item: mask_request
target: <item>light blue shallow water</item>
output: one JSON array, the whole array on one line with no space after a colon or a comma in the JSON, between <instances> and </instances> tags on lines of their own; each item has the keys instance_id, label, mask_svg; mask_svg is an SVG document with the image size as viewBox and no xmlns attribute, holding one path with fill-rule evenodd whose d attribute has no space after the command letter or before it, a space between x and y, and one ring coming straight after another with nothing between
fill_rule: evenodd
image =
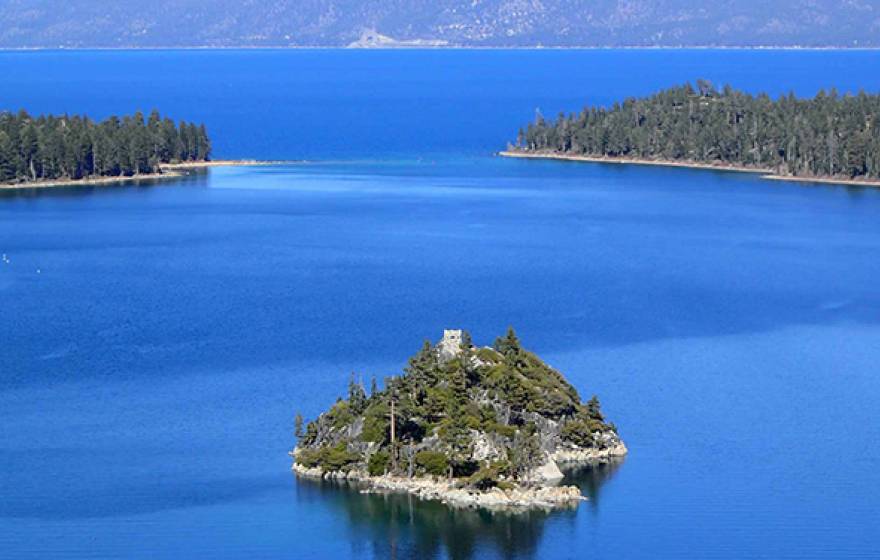
<instances>
[{"instance_id":1,"label":"light blue shallow water","mask_svg":"<svg viewBox=\"0 0 880 560\"><path fill-rule=\"evenodd\" d=\"M278 52L0 53L0 101L7 107L96 114L157 106L179 118L207 119L220 157L308 158L310 163L251 168L220 168L176 182L105 189L63 189L0 197L0 249L12 262L0 265L0 556L14 558L178 558L182 557L397 558L878 558L880 425L875 416L880 393L880 191L764 181L752 175L674 169L502 160L491 156L539 106L547 114L704 75L753 90L813 92L820 87L880 89L879 53L698 51L408 52ZM295 481L288 470L294 412L315 415L342 393L351 371L380 376L397 371L425 337L438 337L443 327L463 326L486 344L512 323L526 344L564 372L583 394L598 393L632 451L623 465L572 477L593 500L574 511L513 517L452 510L402 497L385 498Z\"/></svg>"}]
</instances>

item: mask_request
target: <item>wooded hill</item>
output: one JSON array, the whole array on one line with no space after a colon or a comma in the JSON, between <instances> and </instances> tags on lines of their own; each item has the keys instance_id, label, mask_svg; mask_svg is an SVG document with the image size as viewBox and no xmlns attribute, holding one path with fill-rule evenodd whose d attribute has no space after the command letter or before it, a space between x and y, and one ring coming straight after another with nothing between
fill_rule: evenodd
<instances>
[{"instance_id":1,"label":"wooded hill","mask_svg":"<svg viewBox=\"0 0 880 560\"><path fill-rule=\"evenodd\" d=\"M32 116L23 111L16 114L5 112L0 114L0 183L21 183L63 179L75 180L92 177L131 176L158 172L160 164L182 161L204 161L210 157L211 145L205 126L181 121L178 125L154 111L145 119L142 113L122 117L112 116L98 123L85 116Z\"/></svg>"},{"instance_id":2,"label":"wooded hill","mask_svg":"<svg viewBox=\"0 0 880 560\"><path fill-rule=\"evenodd\" d=\"M547 120L539 114L534 122L520 130L515 148L528 152L550 152L559 154L728 164L745 167L768 168L781 175L880 179L880 95L861 92L855 95L821 91L812 99L797 98L793 93L773 100L765 94L753 95L726 86L719 91L708 82L699 79L695 87L689 84L665 90L646 98L630 98L609 107L588 106L577 114L561 114L554 120Z\"/></svg>"},{"instance_id":3,"label":"wooded hill","mask_svg":"<svg viewBox=\"0 0 880 560\"><path fill-rule=\"evenodd\" d=\"M520 479L549 460L548 452L562 450L600 450L621 444L614 426L606 421L596 397L583 404L575 388L534 354L522 348L512 328L491 347L476 348L465 331L460 346L426 344L408 362L404 375L386 379L384 390L378 390L374 382L369 393L352 378L347 399L340 399L326 412L304 426L301 417L296 420L297 443L296 462L306 468L319 468L329 472L363 470L374 476L389 473L411 477L428 475L468 479L475 487L488 488Z\"/></svg>"}]
</instances>

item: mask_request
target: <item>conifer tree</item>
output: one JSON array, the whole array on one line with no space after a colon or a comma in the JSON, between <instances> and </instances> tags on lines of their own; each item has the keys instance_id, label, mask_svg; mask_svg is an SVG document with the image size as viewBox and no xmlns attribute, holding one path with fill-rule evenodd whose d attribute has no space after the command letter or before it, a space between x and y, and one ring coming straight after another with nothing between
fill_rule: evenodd
<instances>
[{"instance_id":1,"label":"conifer tree","mask_svg":"<svg viewBox=\"0 0 880 560\"><path fill-rule=\"evenodd\" d=\"M295 437L299 439L303 438L305 434L303 427L303 418L301 414L297 413L294 420L295 428Z\"/></svg>"},{"instance_id":2,"label":"conifer tree","mask_svg":"<svg viewBox=\"0 0 880 560\"><path fill-rule=\"evenodd\" d=\"M112 115L98 124L84 116L45 116L33 117L23 110L15 114L0 111L0 183L22 183L53 179L77 179L96 176L115 176L157 172L162 164L182 160L206 160L212 149L205 126L181 122L179 127L156 111L152 111L146 120L141 112L121 118Z\"/></svg>"},{"instance_id":3,"label":"conifer tree","mask_svg":"<svg viewBox=\"0 0 880 560\"><path fill-rule=\"evenodd\" d=\"M681 160L699 163L722 164L770 170L777 173L799 176L828 176L880 180L880 95L860 92L856 95L820 91L813 99L800 99L789 93L774 100L765 94L751 95L726 86L718 90L708 81L698 80L696 89L689 84L662 91L646 98L625 100L608 107L586 107L579 114L561 115L549 122L539 112L534 121L518 134L517 145L520 150L600 157Z\"/></svg>"}]
</instances>

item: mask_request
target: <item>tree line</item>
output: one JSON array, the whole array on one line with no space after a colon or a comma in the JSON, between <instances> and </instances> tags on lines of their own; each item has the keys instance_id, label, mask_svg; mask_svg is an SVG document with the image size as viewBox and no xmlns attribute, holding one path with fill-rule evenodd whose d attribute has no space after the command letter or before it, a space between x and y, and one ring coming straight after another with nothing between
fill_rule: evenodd
<instances>
[{"instance_id":1,"label":"tree line","mask_svg":"<svg viewBox=\"0 0 880 560\"><path fill-rule=\"evenodd\" d=\"M550 152L574 155L718 163L769 169L782 175L874 179L880 177L880 95L861 92L855 95L821 91L813 98L798 98L792 93L772 100L767 94L752 95L726 86L719 91L708 81L698 79L696 87L689 84L665 90L645 98L630 98L607 107L588 106L578 114L561 114L554 120L546 120L539 112L534 122L519 131L515 149L530 152Z\"/></svg>"},{"instance_id":2,"label":"tree line","mask_svg":"<svg viewBox=\"0 0 880 560\"><path fill-rule=\"evenodd\" d=\"M61 116L43 115L35 117L23 111L16 114L5 112L0 113L0 183L21 183L57 179L79 179L93 177L129 176L159 172L161 163L209 160L211 152L211 143L204 124L198 125L182 121L178 124L154 110L146 119L141 112L120 117L111 116L98 123L85 116Z\"/></svg>"}]
</instances>

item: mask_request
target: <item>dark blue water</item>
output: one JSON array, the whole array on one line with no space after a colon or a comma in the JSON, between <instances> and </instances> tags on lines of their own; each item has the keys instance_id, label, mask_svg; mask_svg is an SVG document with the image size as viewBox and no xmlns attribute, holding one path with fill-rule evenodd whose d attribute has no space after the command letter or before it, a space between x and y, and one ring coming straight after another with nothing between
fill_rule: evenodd
<instances>
[{"instance_id":1,"label":"dark blue water","mask_svg":"<svg viewBox=\"0 0 880 560\"><path fill-rule=\"evenodd\" d=\"M0 556L14 558L259 558L658 558L863 558L880 556L880 424L876 417L880 393L880 190L766 182L753 175L674 169L502 160L491 156L539 106L546 115L703 76L755 91L813 93L822 87L880 90L880 52L532 51L404 52L279 51L263 52L0 53L0 105L40 112L88 112L96 116L155 106L177 117L208 121L219 156L311 160L307 164L218 169L171 183L4 194L0 200L0 249L11 261L0 268ZM486 344L510 323L526 344L564 372L583 394L597 393L632 451L623 464L571 476L592 499L575 511L512 516L456 511L405 497L363 496L351 490L296 482L288 469L294 414L316 415L343 391L351 371L380 377L397 371L425 337L437 338L444 327L467 327Z\"/></svg>"}]
</instances>

